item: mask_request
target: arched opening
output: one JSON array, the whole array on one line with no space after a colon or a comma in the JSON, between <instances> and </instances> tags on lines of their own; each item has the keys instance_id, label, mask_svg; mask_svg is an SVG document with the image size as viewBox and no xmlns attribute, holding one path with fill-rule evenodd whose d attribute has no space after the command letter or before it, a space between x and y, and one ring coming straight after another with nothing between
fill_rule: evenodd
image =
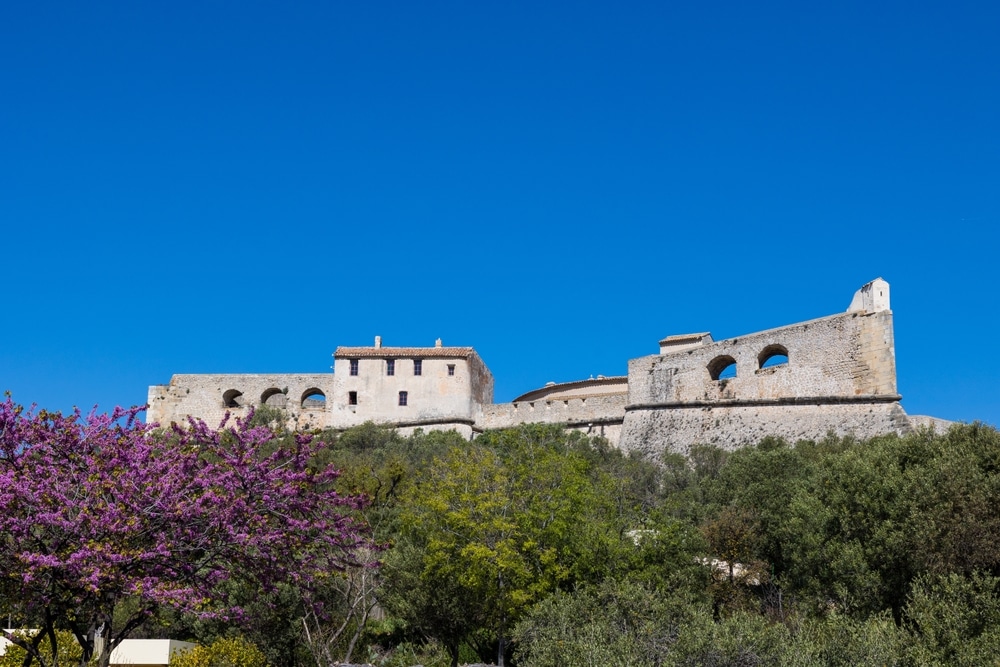
<instances>
[{"instance_id":1,"label":"arched opening","mask_svg":"<svg viewBox=\"0 0 1000 667\"><path fill-rule=\"evenodd\" d=\"M325 408L326 400L325 394L319 388L309 388L303 394L301 400L301 408L309 410L321 410Z\"/></svg>"},{"instance_id":2,"label":"arched opening","mask_svg":"<svg viewBox=\"0 0 1000 667\"><path fill-rule=\"evenodd\" d=\"M261 404L267 406L277 408L285 408L287 403L286 395L282 390L275 388L270 388L263 393L261 397Z\"/></svg>"},{"instance_id":3,"label":"arched opening","mask_svg":"<svg viewBox=\"0 0 1000 667\"><path fill-rule=\"evenodd\" d=\"M223 397L223 403L225 408L238 408L243 407L244 403L242 392L234 389L231 389L224 392Z\"/></svg>"},{"instance_id":4,"label":"arched opening","mask_svg":"<svg viewBox=\"0 0 1000 667\"><path fill-rule=\"evenodd\" d=\"M768 368L788 363L788 351L784 346L777 344L772 344L764 348L758 356L758 363L760 369Z\"/></svg>"},{"instance_id":5,"label":"arched opening","mask_svg":"<svg viewBox=\"0 0 1000 667\"><path fill-rule=\"evenodd\" d=\"M737 374L736 360L732 357L728 355L722 355L712 360L707 367L712 380L721 380L734 378Z\"/></svg>"}]
</instances>

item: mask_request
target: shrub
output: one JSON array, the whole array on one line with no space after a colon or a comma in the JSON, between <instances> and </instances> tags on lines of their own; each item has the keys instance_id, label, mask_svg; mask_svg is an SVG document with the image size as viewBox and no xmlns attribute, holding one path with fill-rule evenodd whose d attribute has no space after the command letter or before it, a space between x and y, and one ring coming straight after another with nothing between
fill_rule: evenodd
<instances>
[{"instance_id":1,"label":"shrub","mask_svg":"<svg viewBox=\"0 0 1000 667\"><path fill-rule=\"evenodd\" d=\"M58 647L57 651L59 664L68 665L79 665L83 652L81 647L71 632L66 630L56 631ZM22 667L26 653L25 649L12 644L7 646L6 652L0 658L0 667ZM38 648L47 664L51 664L52 657L51 644L47 638L43 638ZM28 633L22 631L14 634L25 638L29 637Z\"/></svg>"},{"instance_id":2,"label":"shrub","mask_svg":"<svg viewBox=\"0 0 1000 667\"><path fill-rule=\"evenodd\" d=\"M179 652L172 656L169 665L173 667L266 667L267 663L266 657L256 645L240 637L219 639L207 646L198 646L190 650Z\"/></svg>"}]
</instances>

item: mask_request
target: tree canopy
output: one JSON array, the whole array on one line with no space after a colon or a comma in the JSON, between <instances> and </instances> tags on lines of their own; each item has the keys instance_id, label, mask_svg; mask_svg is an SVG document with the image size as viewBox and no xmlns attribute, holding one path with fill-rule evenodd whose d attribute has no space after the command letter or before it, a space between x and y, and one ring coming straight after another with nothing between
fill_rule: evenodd
<instances>
[{"instance_id":1,"label":"tree canopy","mask_svg":"<svg viewBox=\"0 0 1000 667\"><path fill-rule=\"evenodd\" d=\"M197 422L182 430L158 431L139 423L136 409L105 416L24 411L9 399L0 408L0 592L11 615L42 632L12 637L22 649L8 658L47 666L107 658L113 645L131 632L211 643L219 639L251 640L274 667L324 666L359 655L381 667L506 661L519 667L582 663L644 665L980 665L1000 654L1000 518L1000 433L976 423L863 441L836 437L792 443L773 438L731 453L705 444L649 461L556 425L531 425L479 434L471 442L449 432L401 434L370 423L341 433L274 433L261 418L212 429ZM66 650L63 628L74 633L83 653Z\"/></svg>"},{"instance_id":2,"label":"tree canopy","mask_svg":"<svg viewBox=\"0 0 1000 667\"><path fill-rule=\"evenodd\" d=\"M119 410L108 416L25 411L9 397L0 405L0 560L7 599L20 601L20 614L43 629L34 639L3 633L44 666L57 663L58 652L50 651L48 659L38 649L39 641L57 642L56 627L69 628L83 647L81 665L93 658L106 667L112 649L160 607L173 607L193 615L238 618L242 609L228 604L217 592L226 581L251 581L262 590L273 590L280 582L292 582L305 594L331 574L359 564L354 554L369 543L365 528L354 515L363 505L361 497L340 494L333 485L339 473L333 466L313 466L316 444L303 434L263 456L261 447L274 439L266 427L250 427L249 420L215 430L198 421L168 433L154 431L138 419L139 409ZM132 602L123 616L123 601Z\"/></svg>"}]
</instances>

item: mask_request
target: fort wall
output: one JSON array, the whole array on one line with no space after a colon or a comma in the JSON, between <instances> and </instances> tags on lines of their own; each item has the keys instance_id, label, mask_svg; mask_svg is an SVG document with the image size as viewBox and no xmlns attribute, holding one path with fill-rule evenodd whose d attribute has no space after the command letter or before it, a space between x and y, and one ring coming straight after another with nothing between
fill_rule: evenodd
<instances>
[{"instance_id":1,"label":"fort wall","mask_svg":"<svg viewBox=\"0 0 1000 667\"><path fill-rule=\"evenodd\" d=\"M890 433L906 434L912 430L907 416L897 401L814 402L790 399L758 404L750 402L730 405L677 406L627 411L620 442L623 449L655 458L666 451L686 454L693 444L709 444L732 450L755 444L767 436L781 437L790 442L806 439L818 440L829 434L864 439Z\"/></svg>"},{"instance_id":2,"label":"fort wall","mask_svg":"<svg viewBox=\"0 0 1000 667\"><path fill-rule=\"evenodd\" d=\"M483 406L481 416L477 423L479 429L507 428L529 423L565 424L568 428L608 439L611 444L618 445L626 404L626 394L615 394L578 397L572 396L560 398L487 405Z\"/></svg>"},{"instance_id":3,"label":"fort wall","mask_svg":"<svg viewBox=\"0 0 1000 667\"><path fill-rule=\"evenodd\" d=\"M150 387L148 419L164 424L185 422L190 414L216 426L228 411L236 416L245 416L253 405L285 409L290 428L344 428L370 421L392 425L402 431L452 429L470 438L482 430L531 423L560 423L568 428L604 437L621 448L653 456L664 451L686 451L695 443L713 444L731 449L751 444L770 434L794 440L821 438L829 433L865 438L886 433L906 433L915 426L900 407L896 379L892 315L888 283L878 278L856 291L847 312L716 342L708 332L670 336L659 341L659 353L628 361L628 375L551 384L528 392L509 403L493 404L493 376L472 347L443 347L439 340L434 347L382 347L379 336L372 347L337 347L333 374L213 375L174 375L169 384ZM946 425L943 421L921 418L920 424Z\"/></svg>"},{"instance_id":4,"label":"fort wall","mask_svg":"<svg viewBox=\"0 0 1000 667\"><path fill-rule=\"evenodd\" d=\"M703 345L672 354L647 356L629 361L629 405L719 402L786 397L858 396L863 395L896 396L894 355L891 311L873 313L847 313ZM723 371L732 365L736 376L726 377ZM781 363L767 365L777 358Z\"/></svg>"},{"instance_id":5,"label":"fort wall","mask_svg":"<svg viewBox=\"0 0 1000 667\"><path fill-rule=\"evenodd\" d=\"M845 313L716 342L705 334L697 334L699 343L674 351L661 347L666 352L629 361L629 398L622 430L623 447L640 451L686 450L692 443L714 444L731 449L758 441L767 434L792 439L817 438L829 433L863 438L890 432L902 433L911 429L896 392L894 340L887 282L878 279L860 289Z\"/></svg>"},{"instance_id":6,"label":"fort wall","mask_svg":"<svg viewBox=\"0 0 1000 667\"><path fill-rule=\"evenodd\" d=\"M189 416L204 420L210 426L217 426L228 412L232 418L246 416L251 407L266 406L285 410L289 417L289 426L304 429L327 427L329 421L325 397L333 393L333 374L176 374L167 385L153 385L148 389L148 420L165 426L171 423L186 424Z\"/></svg>"}]
</instances>

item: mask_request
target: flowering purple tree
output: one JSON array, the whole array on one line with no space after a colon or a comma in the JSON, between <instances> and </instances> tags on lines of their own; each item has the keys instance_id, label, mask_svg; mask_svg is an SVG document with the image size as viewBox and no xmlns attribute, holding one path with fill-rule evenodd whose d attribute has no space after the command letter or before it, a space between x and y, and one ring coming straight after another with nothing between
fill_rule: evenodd
<instances>
[{"instance_id":1,"label":"flowering purple tree","mask_svg":"<svg viewBox=\"0 0 1000 667\"><path fill-rule=\"evenodd\" d=\"M317 443L302 435L264 456L262 446L274 440L267 427L250 428L249 418L213 431L200 421L164 434L136 419L141 408L88 416L26 411L8 397L0 406L0 581L42 631L30 639L2 633L45 667L50 667L37 647L46 640L56 657L56 627L69 627L83 646L82 664L96 657L99 667L108 666L111 651L159 607L168 606L197 614L236 617L241 610L225 607L216 595L221 582L242 578L268 589L287 581L306 592L332 573L357 565L355 553L370 545L364 526L353 519L362 499L340 495L332 489L337 470L310 466ZM127 599L129 614L120 613Z\"/></svg>"}]
</instances>

